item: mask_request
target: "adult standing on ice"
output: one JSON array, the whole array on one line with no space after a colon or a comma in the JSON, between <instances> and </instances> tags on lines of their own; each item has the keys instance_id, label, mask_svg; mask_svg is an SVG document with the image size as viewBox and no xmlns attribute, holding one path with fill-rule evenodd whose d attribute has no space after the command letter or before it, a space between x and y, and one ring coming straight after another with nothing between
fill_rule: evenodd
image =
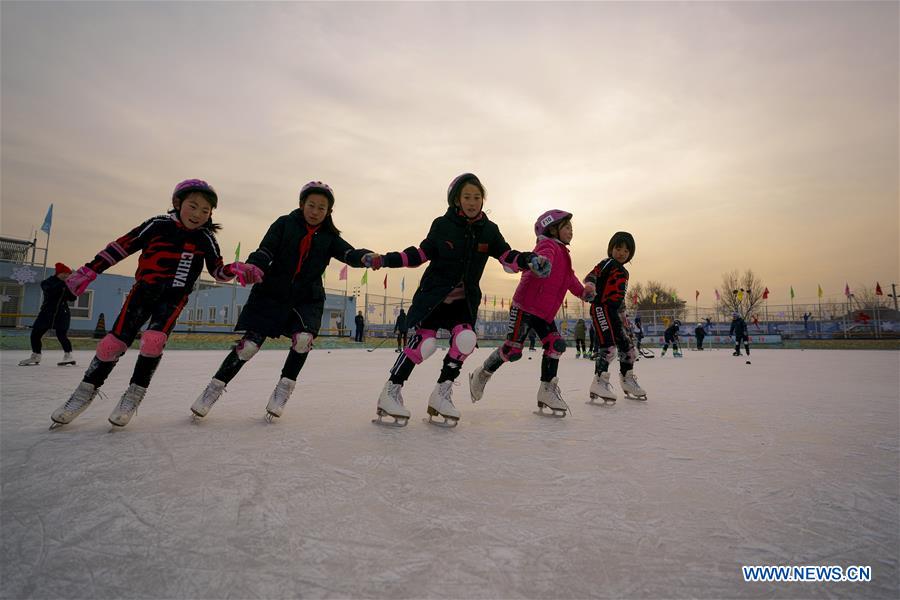
<instances>
[{"instance_id":1,"label":"adult standing on ice","mask_svg":"<svg viewBox=\"0 0 900 600\"><path fill-rule=\"evenodd\" d=\"M434 220L426 237L419 246L377 257L372 267L415 267L430 261L415 293L407 317L407 326L416 330L391 369L377 404L378 422L384 416L392 416L396 425L406 425L411 412L403 405L401 389L415 367L434 353L437 347L436 336L438 328L450 331L450 348L446 355L435 387L429 398L428 411L429 417L442 416L444 421L433 423L454 426L461 415L452 402L452 387L464 361L475 349L477 339L474 328L482 295L479 285L488 257L497 258L508 272L517 272L529 268L543 277L549 274L548 260L531 252L521 252L511 249L498 228L482 211L486 190L476 175L466 172L453 179L448 188L446 213Z\"/></svg>"},{"instance_id":2,"label":"adult standing on ice","mask_svg":"<svg viewBox=\"0 0 900 600\"><path fill-rule=\"evenodd\" d=\"M75 365L75 361L72 355L72 345L67 335L71 318L68 303L77 299L66 286L65 282L72 273L71 269L63 263L57 262L55 266L55 273L40 283L43 294L43 300L38 315L33 324L30 339L32 354L29 358L19 362L19 366L39 365L41 359L42 349L41 338L52 328L64 352L64 358L57 364L60 366Z\"/></svg>"},{"instance_id":3,"label":"adult standing on ice","mask_svg":"<svg viewBox=\"0 0 900 600\"><path fill-rule=\"evenodd\" d=\"M281 416L320 329L326 297L321 277L332 257L353 267L363 267L362 258L370 250L354 248L342 238L332 219L335 197L331 187L321 181L312 181L303 186L299 194L299 208L275 220L260 243L259 248L249 255L246 263L264 279L253 287L234 329L246 332L228 354L204 391L190 408L196 417L204 417L242 367L256 354L267 338L290 337L291 343L279 380L269 398L266 410L266 420Z\"/></svg>"}]
</instances>

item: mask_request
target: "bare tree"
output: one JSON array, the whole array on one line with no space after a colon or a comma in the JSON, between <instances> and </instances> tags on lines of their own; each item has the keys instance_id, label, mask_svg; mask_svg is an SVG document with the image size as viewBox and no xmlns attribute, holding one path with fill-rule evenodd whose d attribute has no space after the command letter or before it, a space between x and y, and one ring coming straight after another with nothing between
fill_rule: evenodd
<instances>
[{"instance_id":1,"label":"bare tree","mask_svg":"<svg viewBox=\"0 0 900 600\"><path fill-rule=\"evenodd\" d=\"M876 307L880 310L889 309L890 303L885 295L876 295L874 288L867 286L858 284L852 293L852 303L857 309L874 311Z\"/></svg>"},{"instance_id":2,"label":"bare tree","mask_svg":"<svg viewBox=\"0 0 900 600\"><path fill-rule=\"evenodd\" d=\"M738 312L745 319L749 318L763 302L763 295L764 287L761 280L749 269L742 274L736 270L722 274L722 290L717 305L717 309L724 313Z\"/></svg>"},{"instance_id":3,"label":"bare tree","mask_svg":"<svg viewBox=\"0 0 900 600\"><path fill-rule=\"evenodd\" d=\"M631 286L628 293L627 306L638 311L670 311L677 317L683 317L686 301L679 299L675 288L657 281L650 280L645 283L638 282ZM636 307L633 301L635 297L638 301Z\"/></svg>"}]
</instances>

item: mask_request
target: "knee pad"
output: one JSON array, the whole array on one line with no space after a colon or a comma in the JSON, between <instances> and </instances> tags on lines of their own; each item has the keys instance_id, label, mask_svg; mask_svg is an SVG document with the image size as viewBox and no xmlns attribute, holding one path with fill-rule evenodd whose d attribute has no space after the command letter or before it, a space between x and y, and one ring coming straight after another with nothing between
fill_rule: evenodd
<instances>
[{"instance_id":1,"label":"knee pad","mask_svg":"<svg viewBox=\"0 0 900 600\"><path fill-rule=\"evenodd\" d=\"M623 362L632 364L636 361L637 357L637 351L634 347L630 347L626 352L619 351L618 355L620 363L624 363Z\"/></svg>"},{"instance_id":2,"label":"knee pad","mask_svg":"<svg viewBox=\"0 0 900 600\"><path fill-rule=\"evenodd\" d=\"M305 332L297 332L292 335L292 344L291 348L296 352L302 354L307 353L312 349L314 337L311 333Z\"/></svg>"},{"instance_id":3,"label":"knee pad","mask_svg":"<svg viewBox=\"0 0 900 600\"><path fill-rule=\"evenodd\" d=\"M455 326L451 332L451 343L448 355L453 359L461 362L474 351L477 341L477 335L467 323Z\"/></svg>"},{"instance_id":4,"label":"knee pad","mask_svg":"<svg viewBox=\"0 0 900 600\"><path fill-rule=\"evenodd\" d=\"M611 346L612 347L601 348L598 354L598 359L607 364L612 362L616 356L616 348Z\"/></svg>"},{"instance_id":5,"label":"knee pad","mask_svg":"<svg viewBox=\"0 0 900 600\"><path fill-rule=\"evenodd\" d=\"M565 351L567 347L566 343L558 332L552 332L541 340L544 347L544 355L550 358L558 359Z\"/></svg>"},{"instance_id":6,"label":"knee pad","mask_svg":"<svg viewBox=\"0 0 900 600\"><path fill-rule=\"evenodd\" d=\"M520 343L514 342L507 340L500 348L499 354L505 362L514 362L521 359L523 345Z\"/></svg>"},{"instance_id":7,"label":"knee pad","mask_svg":"<svg viewBox=\"0 0 900 600\"><path fill-rule=\"evenodd\" d=\"M434 353L437 347L436 334L436 330L418 329L410 343L403 351L406 356L415 364L420 364Z\"/></svg>"},{"instance_id":8,"label":"knee pad","mask_svg":"<svg viewBox=\"0 0 900 600\"><path fill-rule=\"evenodd\" d=\"M259 351L260 346L250 339L242 338L236 345L234 349L238 358L243 361L248 361Z\"/></svg>"},{"instance_id":9,"label":"knee pad","mask_svg":"<svg viewBox=\"0 0 900 600\"><path fill-rule=\"evenodd\" d=\"M147 330L142 334L139 347L140 355L151 358L161 356L165 345L167 341L167 335L161 331Z\"/></svg>"},{"instance_id":10,"label":"knee pad","mask_svg":"<svg viewBox=\"0 0 900 600\"><path fill-rule=\"evenodd\" d=\"M96 355L99 360L103 362L116 362L127 350L128 346L112 334L107 334L98 344L96 351Z\"/></svg>"}]
</instances>

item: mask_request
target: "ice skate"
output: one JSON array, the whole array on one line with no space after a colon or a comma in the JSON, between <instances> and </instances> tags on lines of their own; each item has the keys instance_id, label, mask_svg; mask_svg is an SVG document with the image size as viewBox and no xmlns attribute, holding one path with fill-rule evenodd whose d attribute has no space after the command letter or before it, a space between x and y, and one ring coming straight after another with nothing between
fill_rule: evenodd
<instances>
[{"instance_id":1,"label":"ice skate","mask_svg":"<svg viewBox=\"0 0 900 600\"><path fill-rule=\"evenodd\" d=\"M735 351L734 353L733 351L733 356L741 356L741 355L740 351Z\"/></svg>"},{"instance_id":2,"label":"ice skate","mask_svg":"<svg viewBox=\"0 0 900 600\"><path fill-rule=\"evenodd\" d=\"M600 399L605 404L609 403L614 405L617 400L617 395L611 386L610 381L610 374L605 372L594 376L589 392L590 399L587 404L595 404L595 400Z\"/></svg>"},{"instance_id":3,"label":"ice skate","mask_svg":"<svg viewBox=\"0 0 900 600\"><path fill-rule=\"evenodd\" d=\"M620 383L626 398L645 401L647 400L647 396L646 391L641 388L636 379L636 378L632 369L624 374L620 374Z\"/></svg>"},{"instance_id":4,"label":"ice skate","mask_svg":"<svg viewBox=\"0 0 900 600\"><path fill-rule=\"evenodd\" d=\"M123 427L127 425L137 410L148 389L131 383L108 418L109 422L114 426Z\"/></svg>"},{"instance_id":5,"label":"ice skate","mask_svg":"<svg viewBox=\"0 0 900 600\"><path fill-rule=\"evenodd\" d=\"M19 362L17 366L32 366L39 365L41 360L41 353L32 353L30 357Z\"/></svg>"},{"instance_id":6,"label":"ice skate","mask_svg":"<svg viewBox=\"0 0 900 600\"><path fill-rule=\"evenodd\" d=\"M65 352L62 360L56 364L59 366L72 366L76 365L76 361L70 352Z\"/></svg>"},{"instance_id":7,"label":"ice skate","mask_svg":"<svg viewBox=\"0 0 900 600\"><path fill-rule=\"evenodd\" d=\"M679 350L673 350L673 352L672 356L675 358L679 358L683 357L683 353Z\"/></svg>"},{"instance_id":8,"label":"ice skate","mask_svg":"<svg viewBox=\"0 0 900 600\"><path fill-rule=\"evenodd\" d=\"M85 410L96 396L98 392L97 388L92 384L82 381L66 402L52 413L51 418L53 423L50 427L51 430L69 423L73 420Z\"/></svg>"},{"instance_id":9,"label":"ice skate","mask_svg":"<svg viewBox=\"0 0 900 600\"><path fill-rule=\"evenodd\" d=\"M565 417L568 411L570 410L567 404L563 399L558 384L558 377L554 377L550 382L541 382L537 396L538 411L534 413L542 416ZM551 414L543 412L545 407L551 410Z\"/></svg>"},{"instance_id":10,"label":"ice skate","mask_svg":"<svg viewBox=\"0 0 900 600\"><path fill-rule=\"evenodd\" d=\"M664 357L666 353L667 349L664 348L664 350L663 348L660 354L660 357Z\"/></svg>"},{"instance_id":11,"label":"ice skate","mask_svg":"<svg viewBox=\"0 0 900 600\"><path fill-rule=\"evenodd\" d=\"M285 405L294 389L296 381L289 379L285 377L281 377L275 388L270 396L266 409L265 419L271 423L273 419L281 416Z\"/></svg>"},{"instance_id":12,"label":"ice skate","mask_svg":"<svg viewBox=\"0 0 900 600\"><path fill-rule=\"evenodd\" d=\"M437 383L429 399L427 411L429 416L426 422L435 425L445 427L453 427L457 425L461 415L452 402L452 388L455 382L447 380L443 382ZM432 418L438 416L443 417L443 421L436 421Z\"/></svg>"},{"instance_id":13,"label":"ice skate","mask_svg":"<svg viewBox=\"0 0 900 600\"><path fill-rule=\"evenodd\" d=\"M198 418L205 417L213 405L221 396L225 389L226 384L218 379L213 378L203 392L191 406L191 410L194 416Z\"/></svg>"},{"instance_id":14,"label":"ice skate","mask_svg":"<svg viewBox=\"0 0 900 600\"><path fill-rule=\"evenodd\" d=\"M403 385L394 383L389 380L386 382L378 401L376 412L377 418L372 420L373 423L387 426L400 427L406 426L410 415L410 411L404 407L401 391ZM382 418L386 416L393 418L392 422L383 421Z\"/></svg>"},{"instance_id":15,"label":"ice skate","mask_svg":"<svg viewBox=\"0 0 900 600\"><path fill-rule=\"evenodd\" d=\"M469 375L470 393L473 404L482 398L484 391L486 385L493 373L487 371L483 366L479 367Z\"/></svg>"}]
</instances>

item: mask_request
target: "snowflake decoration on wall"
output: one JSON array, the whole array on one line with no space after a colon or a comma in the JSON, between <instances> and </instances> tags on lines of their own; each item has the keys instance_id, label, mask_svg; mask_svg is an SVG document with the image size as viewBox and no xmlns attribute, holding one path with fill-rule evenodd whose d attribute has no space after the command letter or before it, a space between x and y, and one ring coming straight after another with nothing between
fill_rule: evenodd
<instances>
[{"instance_id":1,"label":"snowflake decoration on wall","mask_svg":"<svg viewBox=\"0 0 900 600\"><path fill-rule=\"evenodd\" d=\"M4 294L0 296L0 304L9 302L11 300L11 296Z\"/></svg>"},{"instance_id":2,"label":"snowflake decoration on wall","mask_svg":"<svg viewBox=\"0 0 900 600\"><path fill-rule=\"evenodd\" d=\"M12 272L11 277L21 285L28 283L33 283L37 281L36 277L37 273L30 268L22 266L23 267L16 267Z\"/></svg>"}]
</instances>

